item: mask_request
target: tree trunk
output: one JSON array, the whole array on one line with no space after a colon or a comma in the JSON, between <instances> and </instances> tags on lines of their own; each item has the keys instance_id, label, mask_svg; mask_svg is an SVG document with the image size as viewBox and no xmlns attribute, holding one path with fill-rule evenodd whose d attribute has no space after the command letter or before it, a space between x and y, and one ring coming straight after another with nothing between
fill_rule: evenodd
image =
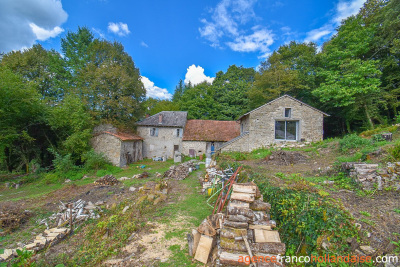
<instances>
[{"instance_id":1,"label":"tree trunk","mask_svg":"<svg viewBox=\"0 0 400 267\"><path fill-rule=\"evenodd\" d=\"M368 109L366 104L364 102L364 108L368 124L369 124L370 128L370 129L374 129L374 125L372 120L369 114Z\"/></svg>"}]
</instances>

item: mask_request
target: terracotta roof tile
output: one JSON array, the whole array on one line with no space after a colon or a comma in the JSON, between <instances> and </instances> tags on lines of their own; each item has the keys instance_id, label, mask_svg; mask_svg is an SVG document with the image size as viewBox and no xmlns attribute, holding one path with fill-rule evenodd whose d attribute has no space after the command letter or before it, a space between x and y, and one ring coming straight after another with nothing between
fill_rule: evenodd
<instances>
[{"instance_id":1,"label":"terracotta roof tile","mask_svg":"<svg viewBox=\"0 0 400 267\"><path fill-rule=\"evenodd\" d=\"M183 138L184 141L222 141L226 142L240 135L240 124L235 121L227 121L205 120L188 120L184 131Z\"/></svg>"},{"instance_id":2,"label":"terracotta roof tile","mask_svg":"<svg viewBox=\"0 0 400 267\"><path fill-rule=\"evenodd\" d=\"M137 135L130 134L126 133L118 132L119 133L114 133L106 131L102 132L105 133L109 134L118 138L122 141L130 141L139 140L143 140L143 138Z\"/></svg>"}]
</instances>

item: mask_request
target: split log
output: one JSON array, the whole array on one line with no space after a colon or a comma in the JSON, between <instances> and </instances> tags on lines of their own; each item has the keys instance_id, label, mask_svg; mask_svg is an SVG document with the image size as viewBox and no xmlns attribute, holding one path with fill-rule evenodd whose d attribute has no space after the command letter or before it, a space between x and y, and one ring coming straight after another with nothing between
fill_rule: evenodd
<instances>
[{"instance_id":1,"label":"split log","mask_svg":"<svg viewBox=\"0 0 400 267\"><path fill-rule=\"evenodd\" d=\"M251 220L247 217L242 215L228 215L227 218L227 220L237 222L243 222L247 223Z\"/></svg>"},{"instance_id":2,"label":"split log","mask_svg":"<svg viewBox=\"0 0 400 267\"><path fill-rule=\"evenodd\" d=\"M260 229L255 229L254 231L255 241L256 243L275 242L281 242L280 237L278 231L272 231Z\"/></svg>"},{"instance_id":3,"label":"split log","mask_svg":"<svg viewBox=\"0 0 400 267\"><path fill-rule=\"evenodd\" d=\"M242 208L249 209L249 203L241 201L231 199L231 200L228 205L228 207L235 208L244 209Z\"/></svg>"},{"instance_id":4,"label":"split log","mask_svg":"<svg viewBox=\"0 0 400 267\"><path fill-rule=\"evenodd\" d=\"M264 202L260 200L255 200L254 202L250 203L250 209L257 211L267 211L267 212L271 209L271 205L268 203Z\"/></svg>"},{"instance_id":5,"label":"split log","mask_svg":"<svg viewBox=\"0 0 400 267\"><path fill-rule=\"evenodd\" d=\"M270 215L265 213L265 211L253 211L254 215L254 220L251 221L268 221L270 219Z\"/></svg>"},{"instance_id":6,"label":"split log","mask_svg":"<svg viewBox=\"0 0 400 267\"><path fill-rule=\"evenodd\" d=\"M224 222L224 226L233 228L246 229L248 228L248 223L242 222L236 222L225 220Z\"/></svg>"},{"instance_id":7,"label":"split log","mask_svg":"<svg viewBox=\"0 0 400 267\"><path fill-rule=\"evenodd\" d=\"M232 215L242 215L247 217L251 220L253 220L255 219L254 215L255 216L253 211L247 208L239 208L228 205L227 210L227 214Z\"/></svg>"},{"instance_id":8,"label":"split log","mask_svg":"<svg viewBox=\"0 0 400 267\"><path fill-rule=\"evenodd\" d=\"M232 266L248 266L248 263L245 262L246 257L248 257L248 255L246 254L236 254L223 251L220 255L220 263L225 265Z\"/></svg>"},{"instance_id":9,"label":"split log","mask_svg":"<svg viewBox=\"0 0 400 267\"><path fill-rule=\"evenodd\" d=\"M247 229L238 229L226 227L225 227L221 229L220 233L220 237L222 237L230 239L234 239L238 237L241 237L242 235L246 230Z\"/></svg>"},{"instance_id":10,"label":"split log","mask_svg":"<svg viewBox=\"0 0 400 267\"><path fill-rule=\"evenodd\" d=\"M233 192L238 193L254 194L254 195L256 194L257 186L255 185L236 184L235 184L233 186Z\"/></svg>"},{"instance_id":11,"label":"split log","mask_svg":"<svg viewBox=\"0 0 400 267\"><path fill-rule=\"evenodd\" d=\"M265 243L255 243L251 244L251 248L252 250L255 254L260 253L275 254L284 255L285 253L286 248L284 243L274 242L267 242Z\"/></svg>"},{"instance_id":12,"label":"split log","mask_svg":"<svg viewBox=\"0 0 400 267\"><path fill-rule=\"evenodd\" d=\"M239 193L233 192L231 195L231 199L233 200L237 200L250 203L254 201L255 199L255 194Z\"/></svg>"},{"instance_id":13,"label":"split log","mask_svg":"<svg viewBox=\"0 0 400 267\"><path fill-rule=\"evenodd\" d=\"M203 263L203 264L207 264L209 256L213 246L214 240L214 238L205 235L201 235L195 255L195 259Z\"/></svg>"},{"instance_id":14,"label":"split log","mask_svg":"<svg viewBox=\"0 0 400 267\"><path fill-rule=\"evenodd\" d=\"M272 220L267 220L269 221L254 221L251 225L250 223L249 229L266 229L266 228L262 226L269 226L271 228L275 228L276 226L276 222Z\"/></svg>"},{"instance_id":15,"label":"split log","mask_svg":"<svg viewBox=\"0 0 400 267\"><path fill-rule=\"evenodd\" d=\"M245 244L243 240L238 240L221 237L220 238L220 246L222 249L229 250L240 251L247 252L247 249Z\"/></svg>"},{"instance_id":16,"label":"split log","mask_svg":"<svg viewBox=\"0 0 400 267\"><path fill-rule=\"evenodd\" d=\"M193 257L197 249L197 248L201 235L197 230L193 229L191 233L187 234L188 244L189 250L189 254L192 258Z\"/></svg>"},{"instance_id":17,"label":"split log","mask_svg":"<svg viewBox=\"0 0 400 267\"><path fill-rule=\"evenodd\" d=\"M211 237L216 235L216 231L210 224L207 219L204 219L202 223L199 226L197 230L200 233L204 235L210 236Z\"/></svg>"},{"instance_id":18,"label":"split log","mask_svg":"<svg viewBox=\"0 0 400 267\"><path fill-rule=\"evenodd\" d=\"M207 220L211 226L212 227L215 229L217 229L221 228L224 215L222 214L224 213L216 213L218 214L210 215L207 218Z\"/></svg>"}]
</instances>

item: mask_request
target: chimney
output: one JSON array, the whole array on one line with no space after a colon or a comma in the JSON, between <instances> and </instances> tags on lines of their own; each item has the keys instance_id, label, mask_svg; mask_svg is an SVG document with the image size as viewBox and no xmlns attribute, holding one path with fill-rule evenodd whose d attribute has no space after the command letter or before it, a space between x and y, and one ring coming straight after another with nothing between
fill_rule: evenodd
<instances>
[{"instance_id":1,"label":"chimney","mask_svg":"<svg viewBox=\"0 0 400 267\"><path fill-rule=\"evenodd\" d=\"M159 124L162 124L163 115L161 114L159 114Z\"/></svg>"}]
</instances>

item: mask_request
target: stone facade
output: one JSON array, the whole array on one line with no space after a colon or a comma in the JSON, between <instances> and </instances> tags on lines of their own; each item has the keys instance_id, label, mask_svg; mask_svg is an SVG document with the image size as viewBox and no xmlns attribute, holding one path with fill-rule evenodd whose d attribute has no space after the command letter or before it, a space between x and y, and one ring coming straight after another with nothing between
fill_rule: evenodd
<instances>
[{"instance_id":1,"label":"stone facade","mask_svg":"<svg viewBox=\"0 0 400 267\"><path fill-rule=\"evenodd\" d=\"M323 140L323 118L328 115L288 95L284 95L244 115L239 119L241 124L241 135L248 134L248 136L231 141L221 147L221 151L236 151L249 152L255 149L268 146L275 143L291 142L297 142L301 141L312 142Z\"/></svg>"},{"instance_id":2,"label":"stone facade","mask_svg":"<svg viewBox=\"0 0 400 267\"><path fill-rule=\"evenodd\" d=\"M140 136L144 138L143 147L143 154L145 158L162 157L173 158L175 150L181 151L182 147L182 136L184 128L182 127L172 127L142 126L138 126L137 131ZM179 136L177 131L179 130Z\"/></svg>"},{"instance_id":3,"label":"stone facade","mask_svg":"<svg viewBox=\"0 0 400 267\"><path fill-rule=\"evenodd\" d=\"M218 150L224 143L225 142L216 142L198 141L183 141L182 144L182 153L185 155L190 155L190 150L193 149L195 150L195 156L198 156L207 153L211 153L211 145L213 142L214 146L214 151Z\"/></svg>"},{"instance_id":4,"label":"stone facade","mask_svg":"<svg viewBox=\"0 0 400 267\"><path fill-rule=\"evenodd\" d=\"M119 134L108 132L103 132L95 135L91 140L91 144L94 150L98 153L102 153L109 159L112 164L116 166L123 167L133 162L143 159L142 155L142 151L143 141L139 139L139 137L123 134ZM131 140L135 138L138 140Z\"/></svg>"}]
</instances>

